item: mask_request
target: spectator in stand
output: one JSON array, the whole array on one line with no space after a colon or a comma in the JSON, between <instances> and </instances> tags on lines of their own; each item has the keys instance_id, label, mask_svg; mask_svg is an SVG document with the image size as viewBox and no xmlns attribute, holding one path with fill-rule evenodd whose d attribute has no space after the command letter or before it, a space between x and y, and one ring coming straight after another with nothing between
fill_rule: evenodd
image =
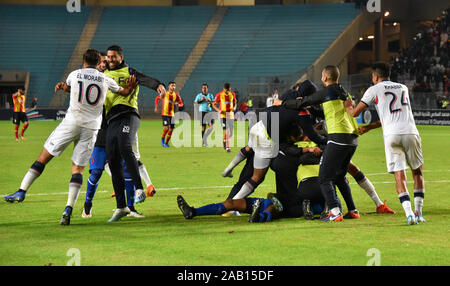
<instances>
[{"instance_id":1,"label":"spectator in stand","mask_svg":"<svg viewBox=\"0 0 450 286\"><path fill-rule=\"evenodd\" d=\"M34 96L32 100L31 107L32 109L36 109L37 107L37 98L35 97Z\"/></svg>"},{"instance_id":2,"label":"spectator in stand","mask_svg":"<svg viewBox=\"0 0 450 286\"><path fill-rule=\"evenodd\" d=\"M278 89L275 89L272 97L273 97L274 100L279 98L279 96Z\"/></svg>"},{"instance_id":3,"label":"spectator in stand","mask_svg":"<svg viewBox=\"0 0 450 286\"><path fill-rule=\"evenodd\" d=\"M269 94L269 95L266 101L266 107L268 108L272 106L273 104L274 98L273 100L273 95Z\"/></svg>"},{"instance_id":4,"label":"spectator in stand","mask_svg":"<svg viewBox=\"0 0 450 286\"><path fill-rule=\"evenodd\" d=\"M245 101L241 103L238 110L242 112L245 116L247 114L248 110L248 103Z\"/></svg>"}]
</instances>

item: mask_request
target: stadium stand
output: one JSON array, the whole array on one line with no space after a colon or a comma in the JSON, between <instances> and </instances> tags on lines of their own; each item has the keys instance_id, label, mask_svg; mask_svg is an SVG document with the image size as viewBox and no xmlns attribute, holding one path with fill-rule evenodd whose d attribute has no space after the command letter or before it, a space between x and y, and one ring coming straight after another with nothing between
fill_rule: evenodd
<instances>
[{"instance_id":1,"label":"stadium stand","mask_svg":"<svg viewBox=\"0 0 450 286\"><path fill-rule=\"evenodd\" d=\"M434 20L432 24L425 28L419 30L414 38L408 48L404 49L395 57L391 61L393 69L394 77L405 75L409 75L410 79L416 80L418 85L425 90L443 91L448 94L448 81L444 81L450 76L450 50L449 46L450 21L450 8L442 12L441 16Z\"/></svg>"},{"instance_id":2,"label":"stadium stand","mask_svg":"<svg viewBox=\"0 0 450 286\"><path fill-rule=\"evenodd\" d=\"M314 62L356 16L360 11L355 9L354 4L322 4L318 5L266 5L251 7L230 7L220 26L206 51L182 91L188 103L187 95L192 97L198 90L202 82L208 82L213 91L220 89L224 82L228 81L244 95L248 77L257 76L271 76L296 72L306 68Z\"/></svg>"},{"instance_id":3,"label":"stadium stand","mask_svg":"<svg viewBox=\"0 0 450 286\"><path fill-rule=\"evenodd\" d=\"M191 106L195 95L203 82L208 82L212 92L217 92L226 80L245 97L248 78L256 76L261 78L298 72L310 66L342 32L360 12L353 3L333 3L329 4L299 5L282 5L230 6L203 55L180 92L187 106ZM90 46L102 51L112 44L123 46L126 61L131 66L166 83L174 79L183 66L216 10L216 6L181 6L141 7L108 6L103 9L96 31ZM1 69L29 70L31 76L28 95L38 95L41 107L48 105L53 95L54 84L62 77L88 18L92 8L86 5L80 13L67 13L64 6L24 5L1 5L0 20L0 59L2 63ZM140 96L140 106L153 106L154 96ZM141 93L145 95L154 93L143 87ZM35 48L29 49L30 43Z\"/></svg>"},{"instance_id":4,"label":"stadium stand","mask_svg":"<svg viewBox=\"0 0 450 286\"><path fill-rule=\"evenodd\" d=\"M183 65L202 32L208 23L215 10L215 6L178 6L176 7L105 7L95 36L91 44L92 47L102 51L112 44L120 45L124 50L126 62L131 66L148 75L159 79L166 83L174 79L177 73ZM154 106L154 96L141 96L139 105ZM140 93L147 94L155 94L144 87ZM125 27L123 22L116 19L128 19Z\"/></svg>"},{"instance_id":5,"label":"stadium stand","mask_svg":"<svg viewBox=\"0 0 450 286\"><path fill-rule=\"evenodd\" d=\"M53 90L56 83L60 80L69 59L79 38L90 11L90 7L85 7L82 13L69 14L64 6L14 5L0 5L0 66L2 70L27 70L30 74L30 81L28 95L37 95L41 106L48 105L54 93Z\"/></svg>"}]
</instances>

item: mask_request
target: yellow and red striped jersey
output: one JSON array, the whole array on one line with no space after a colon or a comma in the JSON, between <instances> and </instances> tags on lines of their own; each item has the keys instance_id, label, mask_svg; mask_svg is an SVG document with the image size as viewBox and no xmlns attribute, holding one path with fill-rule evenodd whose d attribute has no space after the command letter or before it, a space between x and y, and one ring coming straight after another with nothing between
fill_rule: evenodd
<instances>
[{"instance_id":1,"label":"yellow and red striped jersey","mask_svg":"<svg viewBox=\"0 0 450 286\"><path fill-rule=\"evenodd\" d=\"M25 95L14 94L12 95L14 106L14 112L25 112Z\"/></svg>"},{"instance_id":2,"label":"yellow and red striped jersey","mask_svg":"<svg viewBox=\"0 0 450 286\"><path fill-rule=\"evenodd\" d=\"M184 104L179 94L176 92L167 91L165 95L165 96L162 97L162 104L161 115L164 116L168 116L173 117L174 115L174 111L175 103L178 102L180 108L184 105ZM155 106L158 106L159 100L161 99L161 95L158 95L155 100Z\"/></svg>"},{"instance_id":3,"label":"yellow and red striped jersey","mask_svg":"<svg viewBox=\"0 0 450 286\"><path fill-rule=\"evenodd\" d=\"M220 103L220 107L219 108L220 112L220 116L221 118L225 118L234 119L234 108L236 105L236 100L235 93L231 91L222 91L218 93L217 93L215 98L214 103Z\"/></svg>"}]
</instances>

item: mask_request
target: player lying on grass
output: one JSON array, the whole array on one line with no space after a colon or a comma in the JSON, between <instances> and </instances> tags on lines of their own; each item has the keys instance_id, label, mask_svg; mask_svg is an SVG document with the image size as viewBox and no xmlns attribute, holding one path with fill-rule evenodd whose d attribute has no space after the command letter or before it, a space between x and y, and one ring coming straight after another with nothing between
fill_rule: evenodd
<instances>
[{"instance_id":1,"label":"player lying on grass","mask_svg":"<svg viewBox=\"0 0 450 286\"><path fill-rule=\"evenodd\" d=\"M288 139L292 124L300 126L303 131L314 141L320 144L326 143L326 138L318 134L314 129L310 115L306 110L298 111L290 110L277 106L268 107L264 116L266 120L261 120L251 127L249 134L248 147L252 149L254 153L253 164L253 174L241 187L233 199L245 198L255 191L258 185L263 182L271 162L278 154L280 144L282 144ZM308 80L301 83L298 90L289 90L281 97L288 98L295 98L299 96L305 97L315 92L318 88L310 81ZM222 175L223 177L229 176L228 171L245 159L245 155L238 153Z\"/></svg>"},{"instance_id":2,"label":"player lying on grass","mask_svg":"<svg viewBox=\"0 0 450 286\"><path fill-rule=\"evenodd\" d=\"M285 151L279 152L278 156L272 161L270 167L275 172L277 188L278 192L285 190L287 193L297 189L298 182L296 174L297 174L298 165L297 158L289 156L289 150L293 150L292 153L299 152L294 150L298 147L283 143L280 148ZM253 175L254 170L253 163L254 153L252 149L247 146L242 148L233 160L227 167L222 174L222 176L233 177L232 171L242 160L246 160L245 165L240 174L239 180L233 187L227 199L233 199L240 190L243 184L245 184ZM353 176L358 183L375 203L377 213L388 213L393 214L395 212L379 199L378 195L372 183L354 163L350 162L348 173ZM235 215L239 215L239 212L231 211L223 216ZM294 138L299 135L295 135L295 124L291 129L292 135ZM358 217L358 213L354 211L349 214ZM349 200L353 200L345 195L344 199ZM320 128L321 124L316 125ZM315 153L318 154L317 148Z\"/></svg>"},{"instance_id":3,"label":"player lying on grass","mask_svg":"<svg viewBox=\"0 0 450 286\"><path fill-rule=\"evenodd\" d=\"M21 203L25 198L25 194L32 184L43 172L46 165L52 158L61 154L70 143L74 142L74 146L72 158L72 177L69 184L68 200L60 222L61 225L69 225L73 207L76 201L83 181L82 176L84 168L88 163L92 152L99 127L100 129L103 108L103 104L107 91L111 90L123 96L129 95L137 85L136 77L131 77L127 82L125 88L120 87L116 82L109 77L98 71L96 67L100 59L98 51L90 49L83 54L83 68L72 72L68 77L66 82L59 82L55 88L55 92L61 89L70 93L70 103L65 117L48 138L40 155L25 175L18 191L11 195L4 197L5 201L12 202L16 201Z\"/></svg>"},{"instance_id":4,"label":"player lying on grass","mask_svg":"<svg viewBox=\"0 0 450 286\"><path fill-rule=\"evenodd\" d=\"M277 178L277 194L268 193L267 199L259 198L250 198L234 199L230 198L235 190L242 181L235 185L228 199L221 203L211 204L198 208L194 208L189 206L182 196L177 196L177 202L179 207L186 219L191 219L196 216L209 215L220 215L230 211L237 211L251 214L248 222L267 222L275 218L299 217L304 216L308 219L313 219L314 214L320 213L324 210L325 200L321 193L317 178L317 176L304 178L297 189L297 171L288 173L294 176L294 180L286 177L283 173L286 170L277 166L284 166L287 160L291 160L292 163L297 166L301 163L308 165L309 155L314 158L313 163L317 165L320 159L321 150L315 146L313 147L305 147L296 148L295 154L290 154L289 147L283 144L277 158L272 161L272 168L275 170ZM279 185L279 175L291 182L295 181L294 187L289 189L284 189L285 185ZM254 153L249 151L247 161L247 169L251 169ZM243 180L248 172L245 167L241 173ZM308 154L304 161L300 159ZM326 211L322 214L326 216L328 212Z\"/></svg>"}]
</instances>

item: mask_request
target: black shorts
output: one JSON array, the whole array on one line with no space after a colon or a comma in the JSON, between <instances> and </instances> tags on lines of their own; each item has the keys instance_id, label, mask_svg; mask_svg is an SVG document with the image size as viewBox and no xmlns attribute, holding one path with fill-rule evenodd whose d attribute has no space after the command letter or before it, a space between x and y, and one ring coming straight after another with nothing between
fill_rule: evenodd
<instances>
[{"instance_id":1,"label":"black shorts","mask_svg":"<svg viewBox=\"0 0 450 286\"><path fill-rule=\"evenodd\" d=\"M163 127L164 126L170 126L171 129L175 128L175 125L173 121L172 123L173 117L169 116L162 116Z\"/></svg>"},{"instance_id":2,"label":"black shorts","mask_svg":"<svg viewBox=\"0 0 450 286\"><path fill-rule=\"evenodd\" d=\"M206 126L207 124L209 125L213 125L214 123L214 119L210 119L208 123L208 117L205 122L205 116L211 112L200 112L201 114L201 120L200 122L202 126Z\"/></svg>"},{"instance_id":3,"label":"black shorts","mask_svg":"<svg viewBox=\"0 0 450 286\"><path fill-rule=\"evenodd\" d=\"M234 119L225 118L221 118L222 128L225 129L228 127L231 130L235 129L234 128Z\"/></svg>"},{"instance_id":4,"label":"black shorts","mask_svg":"<svg viewBox=\"0 0 450 286\"><path fill-rule=\"evenodd\" d=\"M18 125L16 124L20 124L20 122L27 122L28 120L28 118L25 112L13 112L13 124Z\"/></svg>"}]
</instances>

